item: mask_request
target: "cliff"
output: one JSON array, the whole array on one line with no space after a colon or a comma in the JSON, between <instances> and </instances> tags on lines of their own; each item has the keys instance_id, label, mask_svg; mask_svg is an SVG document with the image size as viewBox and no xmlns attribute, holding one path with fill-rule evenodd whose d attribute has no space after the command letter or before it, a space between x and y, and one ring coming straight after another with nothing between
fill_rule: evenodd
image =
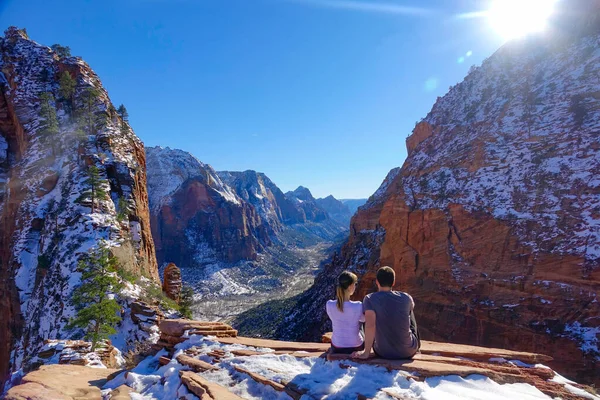
<instances>
[{"instance_id":1,"label":"cliff","mask_svg":"<svg viewBox=\"0 0 600 400\"><path fill-rule=\"evenodd\" d=\"M599 2L569 2L569 10L562 9L551 33L506 44L435 103L432 109L407 140L409 155L402 167L392 170L381 186L352 219L349 242L317 278L314 287L295 300L293 311L278 328L279 337L313 339L329 325L322 305L332 296L336 277L344 268L356 272L360 279L356 300L375 289L375 273L378 267L389 264L397 273L396 289L409 292L415 300L420 330L426 339L547 353L556 358L550 366L580 381L600 383L600 328L598 292L600 285L600 158L600 47Z\"/></svg>"},{"instance_id":2,"label":"cliff","mask_svg":"<svg viewBox=\"0 0 600 400\"><path fill-rule=\"evenodd\" d=\"M187 152L165 148L147 148L148 160L148 189L151 195L150 204L152 211L152 228L157 250L157 256L161 263L172 262L179 266L189 266L192 260L221 260L232 263L242 260L255 260L259 250L270 242L267 230L255 208L240 198L230 187L223 183L220 177L209 165L202 163Z\"/></svg>"},{"instance_id":3,"label":"cliff","mask_svg":"<svg viewBox=\"0 0 600 400\"><path fill-rule=\"evenodd\" d=\"M8 379L10 373L23 368L43 344L44 339L68 336L65 327L74 310L69 301L73 289L78 285L80 274L76 270L79 259L103 240L117 257L122 268L137 276L144 275L155 281L159 281L153 241L150 226L143 145L117 113L98 77L86 63L75 57L60 58L54 51L29 39L24 31L9 27L0 42L0 193L0 312L3 316L0 320L0 386ZM102 125L83 134L73 115L82 109L87 89L96 89L99 95L86 105ZM108 193L105 199L96 199L93 209L88 178L91 165L97 167L99 184ZM56 110L58 126L56 132L47 131L48 120L42 116L42 93L49 95L49 106ZM59 79L68 73L74 82L74 90L66 99L60 92Z\"/></svg>"}]
</instances>

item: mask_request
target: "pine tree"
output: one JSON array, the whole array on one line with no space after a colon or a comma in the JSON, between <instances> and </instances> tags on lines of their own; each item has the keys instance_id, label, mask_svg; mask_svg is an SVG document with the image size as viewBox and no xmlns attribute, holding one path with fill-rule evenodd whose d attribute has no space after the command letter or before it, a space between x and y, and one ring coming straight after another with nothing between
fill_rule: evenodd
<instances>
[{"instance_id":1,"label":"pine tree","mask_svg":"<svg viewBox=\"0 0 600 400\"><path fill-rule=\"evenodd\" d=\"M128 113L126 107L122 104L118 107L117 112L120 116L121 116L122 120L127 122L128 120Z\"/></svg>"},{"instance_id":2,"label":"pine tree","mask_svg":"<svg viewBox=\"0 0 600 400\"><path fill-rule=\"evenodd\" d=\"M95 207L96 201L104 200L108 199L107 193L102 185L103 181L100 176L99 169L93 164L88 170L88 179L84 182L91 187L89 192L84 193L91 195L92 213L94 213L96 209Z\"/></svg>"},{"instance_id":3,"label":"pine tree","mask_svg":"<svg viewBox=\"0 0 600 400\"><path fill-rule=\"evenodd\" d=\"M571 96L571 103L570 101L569 111L573 114L573 118L575 122L576 128L581 128L584 123L588 113L584 100L583 96L579 94Z\"/></svg>"},{"instance_id":4,"label":"pine tree","mask_svg":"<svg viewBox=\"0 0 600 400\"><path fill-rule=\"evenodd\" d=\"M183 317L190 319L192 318L192 310L191 308L193 304L193 297L194 293L193 288L187 285L183 285L180 296L179 306L179 310Z\"/></svg>"},{"instance_id":5,"label":"pine tree","mask_svg":"<svg viewBox=\"0 0 600 400\"><path fill-rule=\"evenodd\" d=\"M100 93L96 88L87 88L81 95L82 107L78 112L79 122L83 130L89 135L93 135L97 132L98 118L98 114L96 111L97 107L97 103Z\"/></svg>"},{"instance_id":6,"label":"pine tree","mask_svg":"<svg viewBox=\"0 0 600 400\"><path fill-rule=\"evenodd\" d=\"M109 338L109 335L116 333L115 326L121 319L119 315L120 306L115 299L109 296L110 292L118 292L121 286L116 276L117 268L117 259L110 252L106 246L102 244L98 249L90 253L85 259L81 260L78 266L78 272L83 273L81 278L82 284L73 291L72 301L77 311L76 317L69 324L69 328L80 328L86 331L85 337L92 342L91 351L95 351L98 341Z\"/></svg>"},{"instance_id":7,"label":"pine tree","mask_svg":"<svg viewBox=\"0 0 600 400\"><path fill-rule=\"evenodd\" d=\"M59 44L55 44L51 46L51 49L61 58L71 57L70 47L66 46L62 46Z\"/></svg>"},{"instance_id":8,"label":"pine tree","mask_svg":"<svg viewBox=\"0 0 600 400\"><path fill-rule=\"evenodd\" d=\"M50 142L52 149L52 153L56 154L57 135L59 134L59 126L55 108L52 103L54 100L52 93L45 92L40 95L40 117L44 119L43 125L41 127L41 132L46 143Z\"/></svg>"},{"instance_id":9,"label":"pine tree","mask_svg":"<svg viewBox=\"0 0 600 400\"><path fill-rule=\"evenodd\" d=\"M121 222L126 220L129 213L128 205L126 199L122 196L121 196L118 201L118 208L117 219L120 223Z\"/></svg>"},{"instance_id":10,"label":"pine tree","mask_svg":"<svg viewBox=\"0 0 600 400\"><path fill-rule=\"evenodd\" d=\"M64 71L60 76L59 83L59 94L64 102L69 106L69 113L72 109L73 103L73 97L75 93L76 86L76 82L68 71Z\"/></svg>"}]
</instances>

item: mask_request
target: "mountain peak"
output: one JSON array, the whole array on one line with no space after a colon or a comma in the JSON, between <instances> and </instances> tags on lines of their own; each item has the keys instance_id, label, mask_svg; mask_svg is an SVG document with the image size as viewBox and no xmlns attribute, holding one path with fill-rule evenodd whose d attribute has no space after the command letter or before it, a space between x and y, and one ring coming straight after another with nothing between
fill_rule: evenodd
<instances>
[{"instance_id":1,"label":"mountain peak","mask_svg":"<svg viewBox=\"0 0 600 400\"><path fill-rule=\"evenodd\" d=\"M303 186L299 186L292 192L287 192L290 193L295 197L300 200L307 201L311 200L314 201L314 198L311 193L309 189Z\"/></svg>"}]
</instances>

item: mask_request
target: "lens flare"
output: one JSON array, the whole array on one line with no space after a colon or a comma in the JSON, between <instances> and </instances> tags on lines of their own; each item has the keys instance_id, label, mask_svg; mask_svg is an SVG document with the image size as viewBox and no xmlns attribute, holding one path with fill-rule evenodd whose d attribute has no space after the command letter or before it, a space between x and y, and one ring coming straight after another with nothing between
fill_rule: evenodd
<instances>
[{"instance_id":1,"label":"lens flare","mask_svg":"<svg viewBox=\"0 0 600 400\"><path fill-rule=\"evenodd\" d=\"M557 0L493 0L490 8L487 14L491 27L506 40L512 39L524 36L530 33L543 31L546 27L548 19L552 14Z\"/></svg>"}]
</instances>

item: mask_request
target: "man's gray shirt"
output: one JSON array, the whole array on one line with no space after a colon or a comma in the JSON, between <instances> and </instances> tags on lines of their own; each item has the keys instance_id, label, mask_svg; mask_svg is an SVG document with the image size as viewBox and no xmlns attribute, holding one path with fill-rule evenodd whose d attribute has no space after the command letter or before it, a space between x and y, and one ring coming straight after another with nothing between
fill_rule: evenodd
<instances>
[{"instance_id":1,"label":"man's gray shirt","mask_svg":"<svg viewBox=\"0 0 600 400\"><path fill-rule=\"evenodd\" d=\"M417 351L418 347L418 343L416 338L410 329L410 314L414 307L414 303L412 297L405 293L397 291L380 291L368 295L364 298L363 307L364 312L371 310L375 312L376 316L376 329L374 347L374 351L381 357L391 359L411 358Z\"/></svg>"}]
</instances>

